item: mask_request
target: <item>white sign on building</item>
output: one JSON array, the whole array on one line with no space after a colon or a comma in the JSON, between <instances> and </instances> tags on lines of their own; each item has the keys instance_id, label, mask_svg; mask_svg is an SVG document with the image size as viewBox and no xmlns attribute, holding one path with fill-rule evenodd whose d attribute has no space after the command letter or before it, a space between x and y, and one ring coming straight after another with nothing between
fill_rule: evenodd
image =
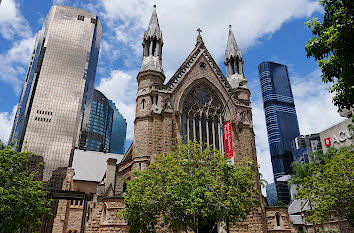
<instances>
[{"instance_id":1,"label":"white sign on building","mask_svg":"<svg viewBox=\"0 0 354 233\"><path fill-rule=\"evenodd\" d=\"M320 136L323 152L326 152L329 147L333 147L338 148L345 146L348 146L353 144L353 135L351 135L348 129L348 125L352 123L352 118L350 118L346 120L321 132L320 131Z\"/></svg>"}]
</instances>

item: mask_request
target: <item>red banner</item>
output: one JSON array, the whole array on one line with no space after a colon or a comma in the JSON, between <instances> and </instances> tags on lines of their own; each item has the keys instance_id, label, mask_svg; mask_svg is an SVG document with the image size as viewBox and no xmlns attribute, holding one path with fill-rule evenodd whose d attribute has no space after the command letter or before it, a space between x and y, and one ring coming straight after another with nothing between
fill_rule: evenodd
<instances>
[{"instance_id":1,"label":"red banner","mask_svg":"<svg viewBox=\"0 0 354 233\"><path fill-rule=\"evenodd\" d=\"M232 158L233 156L232 136L231 122L229 121L228 121L224 123L223 124L223 131L224 145L225 157L228 158Z\"/></svg>"}]
</instances>

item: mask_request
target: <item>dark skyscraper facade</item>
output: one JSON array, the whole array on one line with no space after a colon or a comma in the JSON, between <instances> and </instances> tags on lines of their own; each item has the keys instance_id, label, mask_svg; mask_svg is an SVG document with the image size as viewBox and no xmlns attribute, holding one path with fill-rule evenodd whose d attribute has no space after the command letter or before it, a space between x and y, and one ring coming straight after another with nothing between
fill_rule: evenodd
<instances>
[{"instance_id":1,"label":"dark skyscraper facade","mask_svg":"<svg viewBox=\"0 0 354 233\"><path fill-rule=\"evenodd\" d=\"M291 143L294 138L300 135L297 117L290 83L288 73L287 66L269 61L265 61L258 65L260 78L266 123L272 164L278 199L286 204L290 202L290 197L287 183L283 177L291 174L291 170L290 165L293 160L292 149ZM281 178L281 182L277 179Z\"/></svg>"},{"instance_id":2,"label":"dark skyscraper facade","mask_svg":"<svg viewBox=\"0 0 354 233\"><path fill-rule=\"evenodd\" d=\"M70 158L78 141L83 114L89 106L91 100L97 65L102 29L98 17L87 11L62 5L51 7L41 29L37 34L36 40L20 98L9 141L15 140L19 150L27 150L43 158L44 165L44 180L48 182L53 171L61 167L69 166Z\"/></svg>"}]
</instances>

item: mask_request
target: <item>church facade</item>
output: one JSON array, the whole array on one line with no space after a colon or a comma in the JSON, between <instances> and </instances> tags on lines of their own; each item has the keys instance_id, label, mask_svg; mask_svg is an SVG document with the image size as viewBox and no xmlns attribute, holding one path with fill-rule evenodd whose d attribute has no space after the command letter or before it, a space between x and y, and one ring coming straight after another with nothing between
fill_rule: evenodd
<instances>
[{"instance_id":1,"label":"church facade","mask_svg":"<svg viewBox=\"0 0 354 233\"><path fill-rule=\"evenodd\" d=\"M149 25L144 34L143 45L143 56L141 68L136 78L138 85L136 100L136 115L134 125L134 140L122 161L118 164L114 161L108 161L104 182L100 187L99 195L89 204L85 226L85 232L127 232L129 228L126 222L114 213L124 208L124 197L125 185L124 180L131 178L133 170L146 168L156 155L169 151L172 145L177 142L183 143L183 140L197 140L210 145L224 152L222 124L230 120L232 133L233 157L234 161L242 160L245 156L257 162L256 154L255 137L253 127L250 94L244 74L242 53L237 44L230 25L224 63L226 67L226 78L206 48L199 30L195 46L183 63L167 83L162 64L162 57L163 37L159 25L155 6L154 8ZM261 193L258 207L252 212L246 220L231 227L231 232L267 232L267 217ZM257 170L256 186L260 188L260 182ZM220 225L218 232L225 232ZM162 228L159 232L168 232ZM281 232L290 232L289 228Z\"/></svg>"}]
</instances>

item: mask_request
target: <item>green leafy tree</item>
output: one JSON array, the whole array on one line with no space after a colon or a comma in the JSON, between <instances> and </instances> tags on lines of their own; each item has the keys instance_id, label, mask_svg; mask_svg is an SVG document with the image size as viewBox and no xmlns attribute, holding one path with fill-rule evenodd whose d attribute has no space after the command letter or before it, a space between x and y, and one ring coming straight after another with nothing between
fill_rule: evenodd
<instances>
[{"instance_id":1,"label":"green leafy tree","mask_svg":"<svg viewBox=\"0 0 354 233\"><path fill-rule=\"evenodd\" d=\"M274 206L277 207L287 207L287 205L283 202L279 200L275 200L274 202Z\"/></svg>"},{"instance_id":2,"label":"green leafy tree","mask_svg":"<svg viewBox=\"0 0 354 233\"><path fill-rule=\"evenodd\" d=\"M322 81L326 83L333 83L333 85L329 88L330 92L335 93L333 100L335 105L341 108L349 108L354 106L354 80L353 76L354 72L354 26L354 0L321 0L320 3L324 8L325 13L323 18L323 22L321 22L316 18L307 22L308 27L312 29L313 38L311 38L305 48L307 53L307 57L314 57L318 63L322 71Z\"/></svg>"},{"instance_id":3,"label":"green leafy tree","mask_svg":"<svg viewBox=\"0 0 354 233\"><path fill-rule=\"evenodd\" d=\"M130 226L130 232L153 232L160 227L166 227L174 231L179 230L198 232L214 232L217 222L227 222L227 231L229 223L234 223L245 218L256 205L259 199L259 194L255 184L256 176L255 164L248 160L244 160L234 165L230 164L219 151L192 141L176 146L171 152L159 155L155 159L145 171L136 171L133 179L127 182L127 190L124 197L126 206L123 215Z\"/></svg>"},{"instance_id":4,"label":"green leafy tree","mask_svg":"<svg viewBox=\"0 0 354 233\"><path fill-rule=\"evenodd\" d=\"M298 194L296 198L301 199L306 199L310 201L311 208L308 213L307 221L315 223L322 223L329 220L332 217L336 217L340 220L347 219L354 228L354 151L354 147L345 147L340 149L330 148L326 154L317 151L314 157L315 161L307 164L293 166L295 173L291 182L299 184ZM340 232L342 232L341 220L339 223Z\"/></svg>"},{"instance_id":5,"label":"green leafy tree","mask_svg":"<svg viewBox=\"0 0 354 233\"><path fill-rule=\"evenodd\" d=\"M3 146L0 150L0 232L8 233L17 232L22 228L25 229L36 229L40 224L40 219L43 214L49 213L50 209L44 207L46 203L45 198L47 193L43 189L43 182L34 180L35 173L28 173L28 158L32 155L27 152L18 152L14 150L9 146Z\"/></svg>"}]
</instances>

